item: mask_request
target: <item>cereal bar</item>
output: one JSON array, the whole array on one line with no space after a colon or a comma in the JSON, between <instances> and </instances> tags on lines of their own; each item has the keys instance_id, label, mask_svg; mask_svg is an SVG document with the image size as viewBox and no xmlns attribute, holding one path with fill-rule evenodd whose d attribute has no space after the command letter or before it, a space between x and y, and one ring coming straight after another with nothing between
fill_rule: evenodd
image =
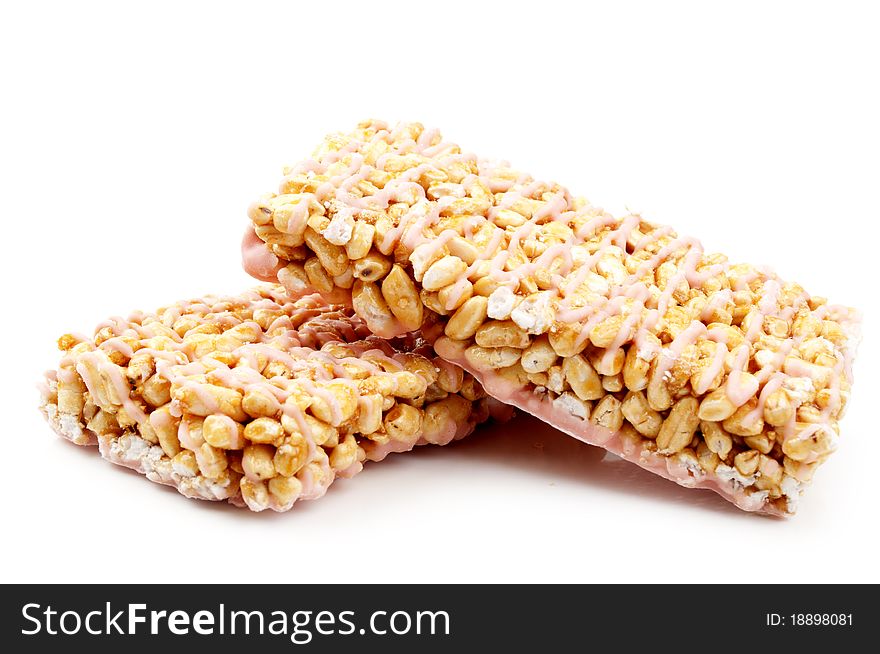
<instances>
[{"instance_id":1,"label":"cereal bar","mask_svg":"<svg viewBox=\"0 0 880 654\"><path fill-rule=\"evenodd\" d=\"M253 224L243 249L247 269L268 278L276 277L292 297L316 291L333 301L349 303L373 333L386 338L417 329L434 342L437 353L473 373L492 396L530 412L567 433L608 450L683 485L714 489L746 510L790 514L818 465L835 449L850 387L859 318L855 310L831 304L762 268L729 262L724 255L705 252L699 242L634 214L616 218L555 183L538 181L504 163L479 159L415 122L391 126L379 121L365 121L349 134L331 134L310 158L286 170L279 192L263 196L248 209Z\"/></svg>"},{"instance_id":2,"label":"cereal bar","mask_svg":"<svg viewBox=\"0 0 880 654\"><path fill-rule=\"evenodd\" d=\"M419 443L446 444L467 435L495 409L500 415L505 409L487 397L478 383L460 368L437 358L425 342L413 334L386 342L372 335L350 309L329 306L315 295L290 302L279 286L264 286L235 297L209 297L178 303L153 313L133 313L128 319L114 318L99 325L92 338L64 335L58 345L65 352L57 371L49 372L42 388L42 411L57 434L80 445L97 444L105 459L134 469L156 482L174 486L185 496L210 500L226 500L254 511L290 509L296 500L320 498L336 477L350 477L361 470L364 461L379 461L391 452L407 451Z\"/></svg>"}]
</instances>

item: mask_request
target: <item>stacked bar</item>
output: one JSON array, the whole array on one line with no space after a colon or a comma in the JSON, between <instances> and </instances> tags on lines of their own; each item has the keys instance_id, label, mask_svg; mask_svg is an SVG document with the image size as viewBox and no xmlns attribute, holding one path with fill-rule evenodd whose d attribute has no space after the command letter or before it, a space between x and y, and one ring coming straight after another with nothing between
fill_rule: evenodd
<instances>
[{"instance_id":1,"label":"stacked bar","mask_svg":"<svg viewBox=\"0 0 880 654\"><path fill-rule=\"evenodd\" d=\"M490 401L474 378L458 367L436 358L424 341L413 334L389 341L375 338L350 309L329 306L316 296L290 301L279 286L265 286L235 297L210 297L178 303L153 313L135 313L127 319L114 318L99 325L92 339L66 334L58 342L65 354L57 371L50 372L42 389L42 411L57 433L80 446L97 443L104 458L136 470L156 482L176 487L184 496L242 504L255 511L290 509L296 500L320 498L336 477L349 477L360 471L365 460L378 461L391 452L403 452L422 442L442 445L465 436L490 416Z\"/></svg>"},{"instance_id":2,"label":"stacked bar","mask_svg":"<svg viewBox=\"0 0 880 654\"><path fill-rule=\"evenodd\" d=\"M714 489L742 508L783 514L793 512L804 485L837 445L840 420L849 397L858 319L855 310L830 304L766 270L704 252L700 242L634 215L616 218L557 184L538 181L506 164L482 160L415 123L390 126L367 120L349 134L331 134L310 158L287 170L279 193L264 196L248 210L254 227L243 250L247 269L278 278L292 298L317 291L330 300L350 304L374 334L387 338L420 329L443 358L472 372L495 398L523 409L578 438L603 447L683 485Z\"/></svg>"}]
</instances>

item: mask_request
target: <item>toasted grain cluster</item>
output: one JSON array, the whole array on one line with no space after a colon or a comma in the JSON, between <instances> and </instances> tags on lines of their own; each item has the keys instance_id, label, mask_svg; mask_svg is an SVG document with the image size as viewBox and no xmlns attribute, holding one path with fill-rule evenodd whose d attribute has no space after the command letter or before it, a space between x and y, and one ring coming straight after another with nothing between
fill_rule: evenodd
<instances>
[{"instance_id":1,"label":"toasted grain cluster","mask_svg":"<svg viewBox=\"0 0 880 654\"><path fill-rule=\"evenodd\" d=\"M632 439L646 456L679 457L698 475L715 476L762 501L778 502L782 511L835 446L850 387L856 312L808 295L802 288L752 266L730 264L722 254L705 254L699 242L633 215L617 219L557 184L541 182L504 164L481 160L414 122L390 128L379 121L364 121L352 133L330 135L311 158L287 170L279 194L265 195L248 210L257 234L286 263L278 278L293 297L316 290L336 301L349 301L373 333L386 337L421 328L428 334L442 328L446 347L478 374L510 380L510 387L547 395L557 409Z\"/></svg>"},{"instance_id":2,"label":"toasted grain cluster","mask_svg":"<svg viewBox=\"0 0 880 654\"><path fill-rule=\"evenodd\" d=\"M315 296L289 302L279 287L264 287L238 297L212 297L176 304L152 314L137 314L104 322L90 339L65 334L58 345L66 353L57 371L50 376L44 392L44 412L58 431L81 445L97 440L106 458L139 469L153 480L174 485L187 496L243 502L252 510L288 510L297 499L319 498L336 476L350 476L359 471L364 460L379 460L389 452L408 450L418 442L443 444L467 434L488 416L487 401L480 385L459 367L434 359L431 348L414 336L385 341L373 337L351 310L328 306Z\"/></svg>"}]
</instances>

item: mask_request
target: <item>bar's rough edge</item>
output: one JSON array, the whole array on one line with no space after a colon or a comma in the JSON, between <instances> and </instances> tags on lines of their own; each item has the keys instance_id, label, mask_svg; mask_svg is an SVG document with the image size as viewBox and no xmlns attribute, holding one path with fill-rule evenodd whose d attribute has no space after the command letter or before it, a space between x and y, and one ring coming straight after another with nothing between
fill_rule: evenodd
<instances>
[{"instance_id":1,"label":"bar's rough edge","mask_svg":"<svg viewBox=\"0 0 880 654\"><path fill-rule=\"evenodd\" d=\"M151 444L135 432L112 437L97 435L76 420L64 420L65 416L49 398L54 382L49 380L38 408L54 432L63 439L79 446L97 446L102 458L110 462L133 470L145 476L151 481L172 487L187 498L212 501L225 500L238 507L246 507L237 484L231 494L229 487L218 484L202 476L186 477L176 473L171 463L159 445ZM390 454L407 452L417 446L434 444L442 446L462 439L472 434L480 424L470 419L458 425L447 441L431 444L422 437L413 443L391 440L385 444L366 443L365 450L367 457L366 461L378 462L383 460ZM331 484L338 479L351 477L360 472L363 466L359 461L351 469L335 472L316 494L300 497L299 500L317 499L323 496ZM506 421L512 416L513 408L489 397L490 420Z\"/></svg>"},{"instance_id":2,"label":"bar's rough edge","mask_svg":"<svg viewBox=\"0 0 880 654\"><path fill-rule=\"evenodd\" d=\"M112 463L129 468L145 476L151 481L176 488L178 492L188 498L215 501L225 499L239 506L244 504L240 496L240 489L236 486L233 493L225 487L199 475L195 477L185 477L174 472L172 464L159 445L151 444L136 433L128 433L118 437L99 436L77 421L73 420L65 420L66 415L59 412L56 404L43 397L39 408L52 429L60 437L79 446L97 446L102 458Z\"/></svg>"},{"instance_id":3,"label":"bar's rough edge","mask_svg":"<svg viewBox=\"0 0 880 654\"><path fill-rule=\"evenodd\" d=\"M570 436L590 445L599 447L683 487L712 490L745 511L784 517L792 515L797 511L799 499L808 484L799 483L788 498L786 511L781 511L768 501L764 490L746 494L744 485L734 476L724 480L716 474L708 475L700 469L700 477L694 476L694 470L672 457L647 450L629 448L619 437L622 431L612 432L605 428L556 409L543 407L548 403L545 396L540 396L527 389L520 389L512 393L504 388L505 380L477 369L452 348L445 347L450 341L440 338L434 344L436 353L449 362L459 366L475 377L489 395L530 414ZM843 353L845 358L844 375L852 380L852 367L861 336L862 314L850 309L850 320L840 322L848 337Z\"/></svg>"}]
</instances>

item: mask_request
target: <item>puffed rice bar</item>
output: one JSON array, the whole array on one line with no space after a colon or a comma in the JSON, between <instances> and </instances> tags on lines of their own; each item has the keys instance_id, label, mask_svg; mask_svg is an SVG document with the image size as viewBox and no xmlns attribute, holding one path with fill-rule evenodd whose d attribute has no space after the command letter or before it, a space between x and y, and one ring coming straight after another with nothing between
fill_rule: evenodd
<instances>
[{"instance_id":1,"label":"puffed rice bar","mask_svg":"<svg viewBox=\"0 0 880 654\"><path fill-rule=\"evenodd\" d=\"M317 290L334 301L350 303L374 333L386 337L421 328L441 356L473 373L492 396L530 412L571 435L608 450L684 486L712 488L745 510L789 514L816 468L837 447L839 426L849 395L859 318L855 310L830 304L766 270L704 252L700 242L632 214L618 219L555 183L537 181L510 166L477 158L414 122L391 127L380 121L365 121L349 134L331 134L310 158L286 170L279 193L264 196L248 210L253 225L243 248L247 269L278 279L293 297Z\"/></svg>"},{"instance_id":2,"label":"puffed rice bar","mask_svg":"<svg viewBox=\"0 0 880 654\"><path fill-rule=\"evenodd\" d=\"M386 342L373 336L350 309L327 306L317 295L290 302L279 286L265 286L234 297L209 297L178 303L150 314L134 313L127 319L115 318L98 325L93 338L62 335L58 345L65 353L58 370L48 373L42 389L42 411L57 434L82 446L97 443L104 458L139 471L153 481L174 486L186 497L229 502L255 510L289 510L297 499L317 499L337 477L349 477L360 471L365 460L379 461L389 453L407 451L417 444L445 444L463 437L489 417L491 401L467 372L434 356L429 345L414 335Z\"/></svg>"}]
</instances>

